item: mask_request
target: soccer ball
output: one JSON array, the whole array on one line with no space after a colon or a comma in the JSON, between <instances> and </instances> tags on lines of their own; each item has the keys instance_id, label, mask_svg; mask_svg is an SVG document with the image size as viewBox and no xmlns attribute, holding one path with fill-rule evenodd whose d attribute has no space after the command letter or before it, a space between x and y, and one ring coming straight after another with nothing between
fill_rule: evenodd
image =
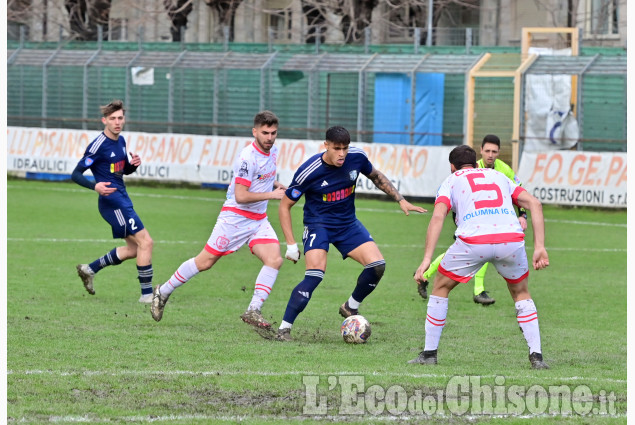
<instances>
[{"instance_id":1,"label":"soccer ball","mask_svg":"<svg viewBox=\"0 0 635 425\"><path fill-rule=\"evenodd\" d=\"M362 315L352 315L344 320L341 326L341 335L346 343L357 344L366 343L371 334L371 325Z\"/></svg>"}]
</instances>

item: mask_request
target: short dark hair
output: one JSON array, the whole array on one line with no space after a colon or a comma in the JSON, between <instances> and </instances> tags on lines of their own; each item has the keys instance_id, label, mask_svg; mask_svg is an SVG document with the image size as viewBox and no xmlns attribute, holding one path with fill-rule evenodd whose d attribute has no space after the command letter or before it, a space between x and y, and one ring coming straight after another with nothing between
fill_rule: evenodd
<instances>
[{"instance_id":1,"label":"short dark hair","mask_svg":"<svg viewBox=\"0 0 635 425\"><path fill-rule=\"evenodd\" d=\"M344 144L349 145L351 140L349 132L345 128L341 126L334 126L327 129L325 137L326 141L339 144Z\"/></svg>"},{"instance_id":2,"label":"short dark hair","mask_svg":"<svg viewBox=\"0 0 635 425\"><path fill-rule=\"evenodd\" d=\"M108 104L103 106L100 106L100 110L102 114L105 118L117 111L122 110L125 116L125 111L124 106L122 101L117 99L112 101Z\"/></svg>"},{"instance_id":3,"label":"short dark hair","mask_svg":"<svg viewBox=\"0 0 635 425\"><path fill-rule=\"evenodd\" d=\"M255 115L254 120L254 127L259 127L263 125L270 126L278 126L279 120L277 116L273 112L266 110L264 110Z\"/></svg>"},{"instance_id":4,"label":"short dark hair","mask_svg":"<svg viewBox=\"0 0 635 425\"><path fill-rule=\"evenodd\" d=\"M471 165L472 167L476 167L476 153L473 148L467 145L461 145L456 147L450 152L449 157L449 161L457 170L461 169L464 165Z\"/></svg>"},{"instance_id":5,"label":"short dark hair","mask_svg":"<svg viewBox=\"0 0 635 425\"><path fill-rule=\"evenodd\" d=\"M487 134L483 139L481 147L485 147L483 146L487 143L491 143L496 144L500 149L500 140L498 136L491 134Z\"/></svg>"}]
</instances>

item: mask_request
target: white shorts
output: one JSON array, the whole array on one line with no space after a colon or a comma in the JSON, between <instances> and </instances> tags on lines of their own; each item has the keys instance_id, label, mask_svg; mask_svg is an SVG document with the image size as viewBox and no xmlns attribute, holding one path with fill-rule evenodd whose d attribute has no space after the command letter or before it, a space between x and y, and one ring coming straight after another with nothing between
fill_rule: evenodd
<instances>
[{"instance_id":1,"label":"white shorts","mask_svg":"<svg viewBox=\"0 0 635 425\"><path fill-rule=\"evenodd\" d=\"M529 272L527 258L524 241L493 244L467 244L458 237L454 244L448 249L439 266L438 272L458 282L467 283L484 264L489 262L495 266L499 274L510 284L518 283L527 277Z\"/></svg>"},{"instance_id":2,"label":"white shorts","mask_svg":"<svg viewBox=\"0 0 635 425\"><path fill-rule=\"evenodd\" d=\"M253 253L253 246L257 244L268 244L272 243L279 244L279 241L274 230L266 217L260 220L255 220L247 218L233 212L227 211L222 211L219 215L217 221L205 247L206 251L217 256L222 256L230 254L236 251L247 242Z\"/></svg>"}]
</instances>

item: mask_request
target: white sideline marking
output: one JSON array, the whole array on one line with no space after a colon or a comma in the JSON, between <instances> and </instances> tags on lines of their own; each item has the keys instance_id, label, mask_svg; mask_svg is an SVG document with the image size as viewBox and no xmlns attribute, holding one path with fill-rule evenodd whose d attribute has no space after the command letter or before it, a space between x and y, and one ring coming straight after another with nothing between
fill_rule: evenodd
<instances>
[{"instance_id":1,"label":"white sideline marking","mask_svg":"<svg viewBox=\"0 0 635 425\"><path fill-rule=\"evenodd\" d=\"M9 237L6 241L13 242L18 242L55 243L62 242L85 243L111 243L114 239L84 239L62 238L15 238ZM626 252L627 248L589 248L567 247L551 247L547 246L547 251L566 251L589 252ZM200 241L166 240L154 240L155 244L163 244L167 245L174 244L180 245L187 244L196 244L201 245L206 242L201 239ZM384 244L378 243L379 248L409 248L413 249L422 248L423 244L407 244L402 245L396 244ZM437 248L446 249L450 245L438 245ZM280 245L286 245L282 240Z\"/></svg>"},{"instance_id":2,"label":"white sideline marking","mask_svg":"<svg viewBox=\"0 0 635 425\"><path fill-rule=\"evenodd\" d=\"M395 372L382 372L364 373L352 371L333 371L329 372L299 371L277 372L253 371L230 371L226 370L206 371L192 371L184 370L162 371L70 371L32 370L16 371L12 370L8 370L6 375L16 375L20 376L29 375L81 376L95 376L99 375L112 376L181 376L185 375L190 376L297 376L311 375L321 376L336 375L359 375L382 376L417 378L448 378L452 375L442 374L430 374ZM627 383L626 379L602 378L597 378L577 376L571 377L561 377L541 376L539 380L572 381L587 381L621 383ZM536 376L531 374L523 375L508 375L504 375L506 379L515 379L536 378ZM501 375L478 375L482 378L495 378Z\"/></svg>"},{"instance_id":3,"label":"white sideline marking","mask_svg":"<svg viewBox=\"0 0 635 425\"><path fill-rule=\"evenodd\" d=\"M377 422L400 422L414 419L421 420L433 420L437 418L457 418L454 415L435 414L431 416L422 415L380 416L374 416L369 414L363 415L300 415L296 416L278 415L235 415L231 416L221 415L186 415L148 416L132 416L100 418L81 416L50 416L47 422L58 423L109 423L115 420L127 423L169 422L191 420L213 420L227 422L240 423L247 420L252 421L267 421L271 420L282 421L312 421L345 422L362 419L364 423ZM527 419L571 417L582 418L573 412L569 414L544 414L535 416L529 415L466 415L460 416L461 420L480 421L484 418L504 418ZM594 418L625 418L626 414L621 413L613 415L595 415ZM21 417L16 422L32 422L30 417Z\"/></svg>"},{"instance_id":4,"label":"white sideline marking","mask_svg":"<svg viewBox=\"0 0 635 425\"><path fill-rule=\"evenodd\" d=\"M185 200L193 200L211 202L224 202L226 198L218 198L194 196L171 195L139 193L132 192L130 197L142 197L159 198ZM552 223L574 224L578 225L591 226L620 227L624 228L628 227L626 223L612 223L587 221L551 219L545 218L545 222ZM71 192L87 192L86 188L36 188L26 185L7 184L7 189L27 189L36 190L38 189L50 191ZM356 208L356 211L384 213L404 214L401 210L397 208L386 209L368 208ZM411 215L418 215L418 213L411 212ZM304 203L298 203L297 206L302 206ZM427 213L431 213L431 210Z\"/></svg>"}]
</instances>

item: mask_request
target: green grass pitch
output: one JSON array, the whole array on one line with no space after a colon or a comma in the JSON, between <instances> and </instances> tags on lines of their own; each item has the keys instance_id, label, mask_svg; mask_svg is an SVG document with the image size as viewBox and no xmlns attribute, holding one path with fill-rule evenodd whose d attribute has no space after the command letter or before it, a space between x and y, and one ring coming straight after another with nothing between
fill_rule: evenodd
<instances>
[{"instance_id":1,"label":"green grass pitch","mask_svg":"<svg viewBox=\"0 0 635 425\"><path fill-rule=\"evenodd\" d=\"M387 270L380 284L362 305L361 312L372 324L372 336L366 345L347 345L340 338L338 308L349 296L362 267L331 249L325 278L292 330L293 342L283 343L264 339L238 318L248 305L260 264L245 246L179 288L169 300L162 322L153 322L148 305L138 304L139 290L134 260L102 270L95 278L96 296L85 292L74 265L92 261L122 242L111 239L110 230L98 213L96 195L72 183L13 180L7 182L7 422L12 423L146 423L187 424L228 423L420 423L567 423L602 424L626 422L626 281L626 211L544 207L550 265L545 271L530 271L530 290L538 308L544 357L552 369L545 371L530 370L526 342L519 331L513 304L502 278L490 266L485 286L497 304L486 308L473 303L471 283L459 286L450 296L448 317L439 348L438 366L407 365L422 350L426 304L419 297L411 275L421 261L429 214L405 216L394 202L374 199L357 199L357 215L373 235L386 259ZM136 186L128 187L136 209L154 240L154 284L165 282L182 262L198 254L209 236L225 196L225 191ZM262 313L279 324L292 288L304 277L304 259L297 264L286 261ZM456 406L463 399L450 391L451 383L470 376L486 389L474 399L469 392L465 412ZM449 246L454 226L448 218L437 253ZM545 396L552 386L573 392L568 400ZM278 202L271 201L268 217L282 239L277 216ZM301 239L301 205L293 209L296 239ZM526 395L521 406L512 401L511 390L521 388ZM494 411L486 407L488 388L495 397ZM533 245L531 227L526 234L529 259ZM602 411L603 395L612 399ZM571 399L576 408L566 411ZM422 408L417 399L429 402ZM431 203L420 204L431 211Z\"/></svg>"}]
</instances>

